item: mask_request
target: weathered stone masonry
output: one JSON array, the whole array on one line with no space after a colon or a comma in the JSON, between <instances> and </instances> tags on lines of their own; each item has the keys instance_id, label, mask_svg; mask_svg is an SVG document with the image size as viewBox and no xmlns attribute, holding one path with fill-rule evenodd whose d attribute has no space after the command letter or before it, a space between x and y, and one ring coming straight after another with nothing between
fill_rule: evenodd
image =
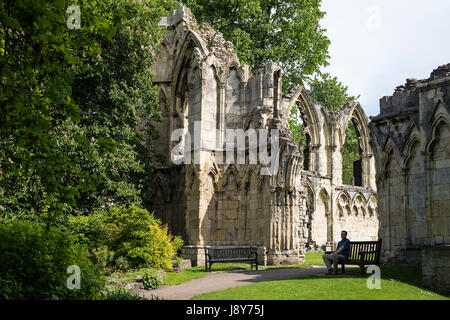
<instances>
[{"instance_id":1,"label":"weathered stone masonry","mask_svg":"<svg viewBox=\"0 0 450 320\"><path fill-rule=\"evenodd\" d=\"M323 107L313 104L304 88L297 86L283 98L281 92L281 69L269 61L253 73L246 65L241 65L231 44L207 24L198 24L187 8L183 7L161 21L167 32L152 69L155 76L155 83L160 89L160 110L163 120L155 125L161 138L150 142L152 151L158 154L158 168L152 189L152 199L148 206L168 224L172 233L183 235L186 244L182 253L196 264L203 264L203 245L253 245L258 247L261 264L297 263L303 261L306 248L317 249L335 245L342 227L348 229L350 237L356 240L376 238L378 230L375 184L375 170L368 132L368 120L359 104L354 102L338 112L327 112ZM276 175L262 175L263 164L249 164L247 147L246 164L220 164L219 157L225 149L227 140L226 129L278 129L280 133L279 169ZM345 131L350 120L355 123L359 136L362 160L358 186L342 186L341 150L345 141ZM191 145L192 151L177 149L177 155L200 159L200 163L174 165L171 159L171 151L184 140L170 141L174 129L198 136L200 143ZM299 149L292 135L287 122L293 106L299 107L303 117L308 144Z\"/></svg>"},{"instance_id":2,"label":"weathered stone masonry","mask_svg":"<svg viewBox=\"0 0 450 320\"><path fill-rule=\"evenodd\" d=\"M449 257L450 243L450 133L449 129L450 119L450 63L438 68L432 72L429 79L422 80L408 79L405 85L397 87L393 96L382 98L380 102L380 115L373 118L370 124L373 139L372 143L376 157L378 195L380 218L380 235L383 239L383 258L385 262L422 266L424 284L442 291L450 292L450 261Z\"/></svg>"}]
</instances>

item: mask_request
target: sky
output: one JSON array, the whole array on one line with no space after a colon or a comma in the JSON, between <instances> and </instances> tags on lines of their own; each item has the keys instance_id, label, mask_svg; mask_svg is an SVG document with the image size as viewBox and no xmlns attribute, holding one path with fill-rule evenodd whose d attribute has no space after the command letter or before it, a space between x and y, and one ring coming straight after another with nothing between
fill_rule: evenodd
<instances>
[{"instance_id":1,"label":"sky","mask_svg":"<svg viewBox=\"0 0 450 320\"><path fill-rule=\"evenodd\" d=\"M432 70L439 66L450 62L450 0L322 0L322 10L327 13L321 22L331 43L329 53L331 57L329 66L322 69L339 79L344 85L348 86L350 95L361 95L359 101L369 116L379 115L379 99L393 94L395 87L405 83L407 78L425 79L429 77Z\"/></svg>"}]
</instances>

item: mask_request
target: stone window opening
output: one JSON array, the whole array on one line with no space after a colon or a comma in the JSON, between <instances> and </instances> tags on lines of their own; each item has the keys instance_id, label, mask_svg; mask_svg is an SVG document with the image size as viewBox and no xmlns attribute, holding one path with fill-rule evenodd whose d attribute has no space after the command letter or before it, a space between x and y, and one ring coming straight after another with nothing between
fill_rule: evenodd
<instances>
[{"instance_id":1,"label":"stone window opening","mask_svg":"<svg viewBox=\"0 0 450 320\"><path fill-rule=\"evenodd\" d=\"M349 125L345 133L345 141L342 150L342 184L347 185L363 187L363 168L362 157L363 151L361 147L361 135L358 129L357 123L353 117L349 122Z\"/></svg>"}]
</instances>

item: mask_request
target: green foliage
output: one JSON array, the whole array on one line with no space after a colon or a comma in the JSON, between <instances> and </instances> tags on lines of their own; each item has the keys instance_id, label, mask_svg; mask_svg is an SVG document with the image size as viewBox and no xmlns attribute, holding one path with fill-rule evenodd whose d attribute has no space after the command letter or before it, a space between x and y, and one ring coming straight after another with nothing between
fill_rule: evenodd
<instances>
[{"instance_id":1,"label":"green foliage","mask_svg":"<svg viewBox=\"0 0 450 320\"><path fill-rule=\"evenodd\" d=\"M310 89L310 96L313 102L320 104L328 110L338 110L343 108L349 102L357 100L360 97L350 96L348 93L348 86L344 86L342 82L338 81L337 77L332 77L327 73L321 73L320 78L316 75L312 80L308 82Z\"/></svg>"},{"instance_id":2,"label":"green foliage","mask_svg":"<svg viewBox=\"0 0 450 320\"><path fill-rule=\"evenodd\" d=\"M80 8L83 21L82 28L76 31L68 29L65 22L66 1L24 0L22 1L0 2L0 18L2 22L0 30L0 68L2 72L0 79L0 169L0 202L3 216L10 217L39 213L46 219L52 221L62 212L67 212L75 203L75 196L81 189L94 189L98 178L81 171L79 159L70 159L70 155L61 144L61 128L78 123L81 117L79 108L72 98L72 85L77 72L87 69L83 59L97 56L101 50L94 36L107 33L110 26L104 13L104 2L93 0L84 2ZM84 135L73 136L73 144L81 146L89 154L89 143ZM69 184L68 177L76 179L79 184ZM45 213L43 208L48 205L48 209ZM80 3L74 0L72 4Z\"/></svg>"},{"instance_id":3,"label":"green foliage","mask_svg":"<svg viewBox=\"0 0 450 320\"><path fill-rule=\"evenodd\" d=\"M151 52L156 49L161 37L160 18L178 4L170 0L121 1L103 0L71 1L71 5L80 5L82 21L80 30L67 29L65 11L68 5L66 0L22 0L16 1L0 2L0 101L0 216L9 219L37 214L48 222L55 223L65 213L88 213L95 208L107 208L109 204L140 203L140 191L146 180L145 170L150 165L140 144L142 134L136 129L140 118L156 118L157 91L152 88L152 79L149 68L153 62Z\"/></svg>"},{"instance_id":4,"label":"green foliage","mask_svg":"<svg viewBox=\"0 0 450 320\"><path fill-rule=\"evenodd\" d=\"M110 266L113 260L114 256L114 252L108 250L107 246L102 246L97 249L93 249L93 254L95 258L95 263L103 268ZM121 264L119 262L118 266L120 269Z\"/></svg>"},{"instance_id":5,"label":"green foliage","mask_svg":"<svg viewBox=\"0 0 450 320\"><path fill-rule=\"evenodd\" d=\"M115 260L115 266L120 270L125 271L130 269L130 264L128 260L125 256L120 256L116 259Z\"/></svg>"},{"instance_id":6,"label":"green foliage","mask_svg":"<svg viewBox=\"0 0 450 320\"><path fill-rule=\"evenodd\" d=\"M352 121L350 121L347 129L345 133L345 141L342 153L342 183L345 185L352 185L353 179L353 170L354 162L360 159L359 147L359 143L356 130Z\"/></svg>"},{"instance_id":7,"label":"green foliage","mask_svg":"<svg viewBox=\"0 0 450 320\"><path fill-rule=\"evenodd\" d=\"M175 245L180 244L178 239L174 246L173 237L168 233L167 226L161 225L161 221L156 218L146 210L133 206L112 207L109 211L105 212L105 223L109 224L114 230L114 234L107 244L110 250L115 252L115 257L125 257L129 262L132 268L146 267L151 267L168 270L172 269L172 260L176 253L177 248Z\"/></svg>"},{"instance_id":8,"label":"green foliage","mask_svg":"<svg viewBox=\"0 0 450 320\"><path fill-rule=\"evenodd\" d=\"M179 236L175 236L173 239L173 244L175 252L180 253L182 246L183 248L184 243L183 239Z\"/></svg>"},{"instance_id":9,"label":"green foliage","mask_svg":"<svg viewBox=\"0 0 450 320\"><path fill-rule=\"evenodd\" d=\"M321 0L195 0L188 0L183 2L189 7L200 22L208 22L218 31L222 32L225 39L233 43L241 62L246 63L254 70L258 68L261 63L272 60L283 68L284 75L283 80L285 90L297 83L302 83L322 66L327 65L329 40L319 22L325 14L320 10Z\"/></svg>"},{"instance_id":10,"label":"green foliage","mask_svg":"<svg viewBox=\"0 0 450 320\"><path fill-rule=\"evenodd\" d=\"M343 85L336 77L331 77L328 73L324 73L319 76L316 75L312 80L308 82L310 87L310 96L313 102L322 105L328 110L338 110L343 108L346 104L359 98L359 96L350 96L348 93L348 87ZM353 162L360 158L359 151L359 144L356 131L351 121L345 134L346 138L342 153L342 163L343 173L342 177L344 185L351 185L353 178ZM299 145L307 146L306 142L306 137L303 133L304 125L300 112L296 106L291 111L291 115L288 121L294 138Z\"/></svg>"},{"instance_id":11,"label":"green foliage","mask_svg":"<svg viewBox=\"0 0 450 320\"><path fill-rule=\"evenodd\" d=\"M288 123L293 135L293 137L297 143L300 149L301 148L307 145L307 142L306 137L303 133L304 127L303 120L301 116L301 114L299 110L295 105L291 110L290 118L288 119Z\"/></svg>"},{"instance_id":12,"label":"green foliage","mask_svg":"<svg viewBox=\"0 0 450 320\"><path fill-rule=\"evenodd\" d=\"M6 224L0 224L0 299L95 299L99 297L99 293L104 287L104 280L100 273L86 256L87 252L84 248L74 243L74 238L54 227L45 227L32 221L14 221ZM69 265L77 265L81 272L81 289L68 289L66 285L67 280L70 275L66 272Z\"/></svg>"},{"instance_id":13,"label":"green foliage","mask_svg":"<svg viewBox=\"0 0 450 320\"><path fill-rule=\"evenodd\" d=\"M163 32L158 24L162 16L167 14L169 10L175 7L176 3L170 0L116 1L106 1L113 32L96 38L102 51L100 55L86 58L86 62L90 67L87 72L80 71L74 80L72 97L82 111L82 117L77 126L71 131L72 135L84 135L90 143L91 157L82 149L73 150L73 158L81 159L81 170L100 179L97 189L85 189L76 197L77 205L75 212L85 214L96 208L107 208L113 203L119 206L125 204L141 204L141 190L145 188L151 165L150 158L151 150L146 150L142 144L145 133L155 134L150 120L156 120L160 117L157 112L158 102L158 90L153 87L153 78L150 72L150 67L154 62L152 53L157 49ZM102 156L105 142L113 147Z\"/></svg>"},{"instance_id":14,"label":"green foliage","mask_svg":"<svg viewBox=\"0 0 450 320\"><path fill-rule=\"evenodd\" d=\"M155 289L161 286L163 282L163 281L162 277L156 269L147 269L144 274L142 280L144 287L144 289L149 290Z\"/></svg>"},{"instance_id":15,"label":"green foliage","mask_svg":"<svg viewBox=\"0 0 450 320\"><path fill-rule=\"evenodd\" d=\"M67 227L68 231L75 237L78 243L86 247L92 252L93 250L106 243L106 242L112 235L112 229L105 224L104 217L100 212L95 212L88 216L68 216Z\"/></svg>"},{"instance_id":16,"label":"green foliage","mask_svg":"<svg viewBox=\"0 0 450 320\"><path fill-rule=\"evenodd\" d=\"M96 212L88 216L82 216L70 217L67 229L76 238L77 242L86 246L95 256L100 265L116 267L121 270L128 270L132 268L151 267L169 270L172 268L172 261L176 254L183 244L182 239L168 234L167 226L162 225L162 223L146 210L133 206L113 207L109 210Z\"/></svg>"},{"instance_id":17,"label":"green foliage","mask_svg":"<svg viewBox=\"0 0 450 320\"><path fill-rule=\"evenodd\" d=\"M119 288L110 291L105 295L103 297L104 300L146 300L148 299L135 295L134 295L129 291L123 288Z\"/></svg>"},{"instance_id":18,"label":"green foliage","mask_svg":"<svg viewBox=\"0 0 450 320\"><path fill-rule=\"evenodd\" d=\"M173 262L173 267L175 268L179 267L183 260L183 258L177 256L177 258L176 256Z\"/></svg>"}]
</instances>

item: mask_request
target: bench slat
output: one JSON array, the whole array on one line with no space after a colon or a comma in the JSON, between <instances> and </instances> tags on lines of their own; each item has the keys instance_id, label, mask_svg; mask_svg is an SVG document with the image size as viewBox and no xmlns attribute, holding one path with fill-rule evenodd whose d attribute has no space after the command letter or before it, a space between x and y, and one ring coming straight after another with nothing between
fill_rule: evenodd
<instances>
[{"instance_id":1,"label":"bench slat","mask_svg":"<svg viewBox=\"0 0 450 320\"><path fill-rule=\"evenodd\" d=\"M257 269L257 254L256 247L250 246L205 246L205 271L207 271L207 267L209 262L209 269L211 272L211 264L215 262L227 262L246 261L250 262L253 267L253 263Z\"/></svg>"},{"instance_id":2,"label":"bench slat","mask_svg":"<svg viewBox=\"0 0 450 320\"><path fill-rule=\"evenodd\" d=\"M343 273L345 269L344 266L346 264L355 264L360 265L362 274L364 274L364 269L363 269L365 265L379 265L382 240L381 238L377 241L356 241L350 243L350 252L349 257L342 266ZM361 253L364 253L363 261L361 261L362 256Z\"/></svg>"}]
</instances>

